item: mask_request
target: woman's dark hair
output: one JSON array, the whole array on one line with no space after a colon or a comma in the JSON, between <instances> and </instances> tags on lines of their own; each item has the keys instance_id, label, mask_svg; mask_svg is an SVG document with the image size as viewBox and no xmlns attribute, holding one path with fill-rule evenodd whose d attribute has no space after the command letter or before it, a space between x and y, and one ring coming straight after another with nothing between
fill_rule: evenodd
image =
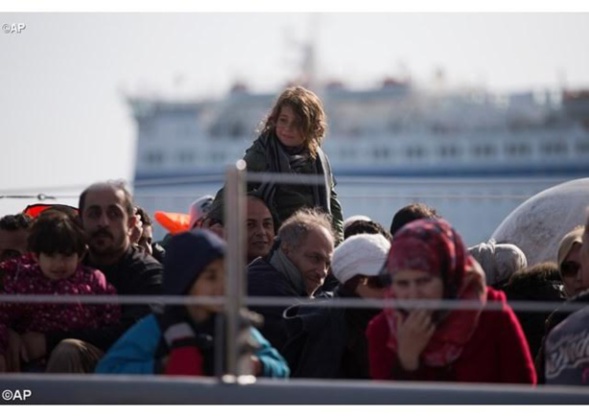
<instances>
[{"instance_id":1,"label":"woman's dark hair","mask_svg":"<svg viewBox=\"0 0 589 417\"><path fill-rule=\"evenodd\" d=\"M23 230L27 230L30 226L32 219L29 215L20 213L15 215L6 215L0 218L0 230L11 231Z\"/></svg>"},{"instance_id":2,"label":"woman's dark hair","mask_svg":"<svg viewBox=\"0 0 589 417\"><path fill-rule=\"evenodd\" d=\"M391 235L380 223L370 220L356 220L351 223L344 228L344 240L350 237L355 235L364 233L369 234L380 234L390 241L392 239Z\"/></svg>"},{"instance_id":3,"label":"woman's dark hair","mask_svg":"<svg viewBox=\"0 0 589 417\"><path fill-rule=\"evenodd\" d=\"M82 257L86 250L87 237L77 218L64 211L55 209L47 209L38 216L33 223L31 229L28 239L28 250L38 255L42 253L49 255L57 253L69 255L75 253Z\"/></svg>"},{"instance_id":4,"label":"woman's dark hair","mask_svg":"<svg viewBox=\"0 0 589 417\"><path fill-rule=\"evenodd\" d=\"M441 218L435 209L422 203L413 203L402 208L395 213L390 228L390 234L393 236L400 229L407 224L415 220L431 218Z\"/></svg>"},{"instance_id":5,"label":"woman's dark hair","mask_svg":"<svg viewBox=\"0 0 589 417\"><path fill-rule=\"evenodd\" d=\"M141 221L144 226L151 226L153 223L150 217L146 211L141 207L139 206L135 206L136 208L136 214L140 216Z\"/></svg>"}]
</instances>

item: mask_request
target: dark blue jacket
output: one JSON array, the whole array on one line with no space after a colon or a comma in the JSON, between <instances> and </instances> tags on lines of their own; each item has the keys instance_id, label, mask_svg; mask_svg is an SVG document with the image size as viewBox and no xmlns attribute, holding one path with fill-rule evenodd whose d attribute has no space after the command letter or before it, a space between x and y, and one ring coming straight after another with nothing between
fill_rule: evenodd
<instances>
[{"instance_id":1,"label":"dark blue jacket","mask_svg":"<svg viewBox=\"0 0 589 417\"><path fill-rule=\"evenodd\" d=\"M375 316L379 311L374 309L352 309L325 307L315 304L289 307L284 313L284 320L288 337L286 342L281 352L289 364L292 377L310 378L351 379L369 379L367 344L365 333L369 320ZM357 298L351 294L345 294L341 287L337 287L334 293L334 298Z\"/></svg>"},{"instance_id":2,"label":"dark blue jacket","mask_svg":"<svg viewBox=\"0 0 589 417\"><path fill-rule=\"evenodd\" d=\"M294 304L297 298L303 297L308 298L307 293L300 293L284 274L275 269L268 261L268 257L265 258L258 258L248 265L247 276L248 285L247 288L248 296L281 297L293 298L290 301L285 299L285 305L277 307L265 307L251 306L250 309L262 315L264 319L264 323L260 330L269 343L281 352L287 336L283 318L283 312L287 306Z\"/></svg>"}]
</instances>

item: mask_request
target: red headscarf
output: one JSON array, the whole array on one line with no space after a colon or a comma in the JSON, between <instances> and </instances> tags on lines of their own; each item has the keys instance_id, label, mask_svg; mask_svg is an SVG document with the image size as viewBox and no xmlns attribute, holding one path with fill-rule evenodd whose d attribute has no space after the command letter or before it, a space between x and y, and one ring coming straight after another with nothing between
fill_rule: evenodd
<instances>
[{"instance_id":1,"label":"red headscarf","mask_svg":"<svg viewBox=\"0 0 589 417\"><path fill-rule=\"evenodd\" d=\"M445 366L457 359L461 354L463 346L470 338L476 328L480 314L486 302L486 291L484 273L480 266L468 252L461 238L447 222L441 219L424 219L411 222L398 231L394 236L387 261L387 269L393 281L398 271L410 269L422 271L442 279L444 287L444 299L474 301L480 301L480 309L452 310L438 323L434 334L420 357L427 366ZM396 317L399 312L392 307L385 310L390 331L388 346L397 352L397 326ZM387 298L397 299L392 287L388 290Z\"/></svg>"}]
</instances>

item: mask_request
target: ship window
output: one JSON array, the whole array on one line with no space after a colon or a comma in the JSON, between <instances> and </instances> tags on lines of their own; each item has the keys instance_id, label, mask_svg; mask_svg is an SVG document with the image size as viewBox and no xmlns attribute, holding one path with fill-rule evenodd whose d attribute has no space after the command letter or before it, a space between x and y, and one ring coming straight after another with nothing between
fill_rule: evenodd
<instances>
[{"instance_id":1,"label":"ship window","mask_svg":"<svg viewBox=\"0 0 589 417\"><path fill-rule=\"evenodd\" d=\"M520 144L519 147L519 151L520 155L529 155L531 152L531 147L527 144Z\"/></svg>"},{"instance_id":2,"label":"ship window","mask_svg":"<svg viewBox=\"0 0 589 417\"><path fill-rule=\"evenodd\" d=\"M153 123L143 122L142 121L139 125L139 135L140 140L147 139L147 140L152 139L154 135L153 136L154 132Z\"/></svg>"},{"instance_id":3,"label":"ship window","mask_svg":"<svg viewBox=\"0 0 589 417\"><path fill-rule=\"evenodd\" d=\"M495 155L496 151L496 149L490 144L485 144L483 145L475 145L472 149L473 154L478 157L488 157L492 155ZM508 150L508 152L513 153L519 153L520 149L516 146L513 150ZM521 151L524 152L526 151Z\"/></svg>"},{"instance_id":4,"label":"ship window","mask_svg":"<svg viewBox=\"0 0 589 417\"><path fill-rule=\"evenodd\" d=\"M375 148L373 151L373 155L375 159L389 159L391 153L389 148L385 147L381 147L383 148Z\"/></svg>"},{"instance_id":5,"label":"ship window","mask_svg":"<svg viewBox=\"0 0 589 417\"><path fill-rule=\"evenodd\" d=\"M226 156L224 152L218 151L216 151L211 154L211 158L213 162L224 162L226 158Z\"/></svg>"},{"instance_id":6,"label":"ship window","mask_svg":"<svg viewBox=\"0 0 589 417\"><path fill-rule=\"evenodd\" d=\"M580 142L582 143L577 143L576 150L580 153L589 153L589 142Z\"/></svg>"},{"instance_id":7,"label":"ship window","mask_svg":"<svg viewBox=\"0 0 589 417\"><path fill-rule=\"evenodd\" d=\"M152 152L148 152L145 156L145 160L147 164L152 165L159 165L164 162L162 161L164 160L163 153L160 151L150 151Z\"/></svg>"},{"instance_id":8,"label":"ship window","mask_svg":"<svg viewBox=\"0 0 589 417\"><path fill-rule=\"evenodd\" d=\"M423 157L425 153L423 148L418 146L414 146L406 148L405 152L407 157L410 158L421 158Z\"/></svg>"},{"instance_id":9,"label":"ship window","mask_svg":"<svg viewBox=\"0 0 589 417\"><path fill-rule=\"evenodd\" d=\"M554 142L549 142L551 143L546 143L542 145L541 150L542 153L555 154L562 154L566 153L567 149L566 143Z\"/></svg>"},{"instance_id":10,"label":"ship window","mask_svg":"<svg viewBox=\"0 0 589 417\"><path fill-rule=\"evenodd\" d=\"M183 151L185 152L181 152L178 154L178 158L180 162L181 163L186 164L193 163L194 161L194 153L189 151Z\"/></svg>"},{"instance_id":11,"label":"ship window","mask_svg":"<svg viewBox=\"0 0 589 417\"><path fill-rule=\"evenodd\" d=\"M439 149L439 153L441 157L456 157L459 153L457 147L453 145L448 145L450 146L443 146Z\"/></svg>"},{"instance_id":12,"label":"ship window","mask_svg":"<svg viewBox=\"0 0 589 417\"><path fill-rule=\"evenodd\" d=\"M529 145L522 143L511 143L506 146L506 150L509 155L516 156L522 156L527 155L531 153L531 149Z\"/></svg>"}]
</instances>

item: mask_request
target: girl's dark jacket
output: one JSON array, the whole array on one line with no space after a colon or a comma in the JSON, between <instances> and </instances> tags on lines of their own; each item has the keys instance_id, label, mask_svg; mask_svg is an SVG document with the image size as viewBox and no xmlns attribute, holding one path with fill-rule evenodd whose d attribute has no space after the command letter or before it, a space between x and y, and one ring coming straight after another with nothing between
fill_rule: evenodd
<instances>
[{"instance_id":1,"label":"girl's dark jacket","mask_svg":"<svg viewBox=\"0 0 589 417\"><path fill-rule=\"evenodd\" d=\"M303 207L320 207L332 216L332 224L336 234L336 240L341 242L343 235L343 217L342 210L335 191L335 182L327 156L323 152L319 146L317 150L317 157L313 160L303 147L291 148L283 146L274 134L263 134L255 140L251 147L246 150L244 157L248 172L270 172L320 175L324 177L323 185L280 184L275 182L249 182L247 188L249 192L254 191L265 200L277 221L276 228L296 211ZM213 219L223 222L223 188L216 195L208 216Z\"/></svg>"}]
</instances>

